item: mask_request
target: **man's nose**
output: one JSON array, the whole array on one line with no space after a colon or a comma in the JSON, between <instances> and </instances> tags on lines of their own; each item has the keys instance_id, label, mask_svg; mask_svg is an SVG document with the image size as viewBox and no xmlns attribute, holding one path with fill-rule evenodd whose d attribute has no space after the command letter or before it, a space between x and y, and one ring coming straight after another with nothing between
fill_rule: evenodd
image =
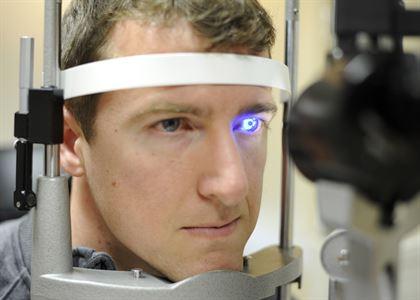
<instances>
[{"instance_id":1,"label":"man's nose","mask_svg":"<svg viewBox=\"0 0 420 300\"><path fill-rule=\"evenodd\" d=\"M244 200L248 192L248 179L243 159L240 149L237 144L234 136L232 132L220 132L208 139L206 145L205 156L203 156L205 168L199 180L198 188L199 192L203 197L221 202L224 206L228 206L232 207L237 205Z\"/></svg>"}]
</instances>

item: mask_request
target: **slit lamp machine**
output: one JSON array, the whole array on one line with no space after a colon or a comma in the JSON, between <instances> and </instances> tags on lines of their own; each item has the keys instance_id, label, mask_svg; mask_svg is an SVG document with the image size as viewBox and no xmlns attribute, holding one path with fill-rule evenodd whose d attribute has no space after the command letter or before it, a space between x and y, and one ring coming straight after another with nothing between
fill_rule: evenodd
<instances>
[{"instance_id":1,"label":"slit lamp machine","mask_svg":"<svg viewBox=\"0 0 420 300\"><path fill-rule=\"evenodd\" d=\"M328 56L328 67L323 78L298 96L296 92L299 7L299 0L286 0L286 22L285 65L270 59L230 54L156 54L117 58L81 65L65 70L60 69L60 40L61 0L45 0L43 87L36 89L32 86L33 60L33 38L21 38L20 95L20 109L15 115L15 128L17 159L15 202L16 209L32 211L33 233L31 299L53 299L290 299L290 284L302 281L302 250L292 243L293 181L295 165L304 176L320 185L326 193L346 200L346 204L336 214L341 215L339 229L328 237L321 251L321 261L330 278L329 299L397 299L397 262L399 241L420 223L420 57L403 52L402 41L404 36L420 36L420 12L406 10L399 0L336 0L334 4L334 24L336 44ZM158 86L191 85L195 84L225 84L266 86L282 90L284 102L280 229L280 243L261 250L244 259L244 272L212 271L174 283L138 271L109 271L72 268L72 259L69 194L66 176L60 176L59 147L63 140L63 103L68 98L122 89ZM45 173L37 181L37 195L32 190L32 144L45 144ZM121 74L117 79L105 76L110 72ZM146 68L153 72L141 73Z\"/></svg>"}]
</instances>

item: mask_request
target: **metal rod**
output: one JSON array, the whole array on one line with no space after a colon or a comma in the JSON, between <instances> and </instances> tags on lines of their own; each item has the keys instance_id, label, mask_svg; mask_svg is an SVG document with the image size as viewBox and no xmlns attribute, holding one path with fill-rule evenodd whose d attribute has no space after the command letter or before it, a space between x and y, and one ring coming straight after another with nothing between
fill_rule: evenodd
<instances>
[{"instance_id":1,"label":"metal rod","mask_svg":"<svg viewBox=\"0 0 420 300\"><path fill-rule=\"evenodd\" d=\"M45 175L48 177L55 177L60 176L60 163L59 159L60 149L60 145L46 145L45 148L45 156L44 161Z\"/></svg>"},{"instance_id":2,"label":"metal rod","mask_svg":"<svg viewBox=\"0 0 420 300\"><path fill-rule=\"evenodd\" d=\"M60 63L61 38L60 34L61 30L61 0L45 0L44 19L44 55L43 78L43 88L58 87L59 85ZM45 145L44 160L44 174L48 177L55 177L60 176L60 168L59 145Z\"/></svg>"},{"instance_id":3,"label":"metal rod","mask_svg":"<svg viewBox=\"0 0 420 300\"><path fill-rule=\"evenodd\" d=\"M282 171L281 194L280 227L280 248L287 250L293 246L293 212L294 190L294 166L288 152L288 140L287 138L288 122L291 110L297 95L298 47L298 31L299 9L299 0L286 0L286 40L285 63L289 68L291 84L291 95L289 101L285 103L284 107L283 116L282 147ZM290 286L281 286L277 291L276 296L278 300L290 300Z\"/></svg>"},{"instance_id":4,"label":"metal rod","mask_svg":"<svg viewBox=\"0 0 420 300\"><path fill-rule=\"evenodd\" d=\"M287 131L289 115L295 99L296 98L297 82L297 59L298 27L299 0L287 0L286 5L286 56L285 58L286 64L289 68L291 83L291 96L288 102L285 102L283 116L283 146L282 169L282 180L281 203L281 217L280 240L280 247L284 249L288 249L292 246L293 214L294 167L288 152L288 142L286 133Z\"/></svg>"},{"instance_id":5,"label":"metal rod","mask_svg":"<svg viewBox=\"0 0 420 300\"><path fill-rule=\"evenodd\" d=\"M29 89L33 87L33 75L34 53L34 39L30 37L25 36L20 38L20 62L19 85L19 94L20 100L19 113L25 114L29 112L28 107L28 95Z\"/></svg>"}]
</instances>

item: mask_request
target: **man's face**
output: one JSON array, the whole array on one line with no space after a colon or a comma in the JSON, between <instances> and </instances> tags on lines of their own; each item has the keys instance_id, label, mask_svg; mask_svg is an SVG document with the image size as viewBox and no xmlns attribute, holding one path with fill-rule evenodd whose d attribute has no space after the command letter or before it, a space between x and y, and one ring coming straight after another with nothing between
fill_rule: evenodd
<instances>
[{"instance_id":1,"label":"man's face","mask_svg":"<svg viewBox=\"0 0 420 300\"><path fill-rule=\"evenodd\" d=\"M89 187L99 211L108 229L119 242L137 256L174 281L207 271L221 269L242 270L242 258L244 247L255 226L260 206L263 172L266 159L266 126L272 117L273 103L270 89L251 86L202 85L137 89L111 92L101 96L97 111L97 118L94 126L96 135L90 143L82 142L83 160ZM197 37L185 22L171 28L141 25L132 20L119 23L113 31L107 51L109 57L165 52L203 52L208 46L205 40ZM238 48L235 52L246 53Z\"/></svg>"}]
</instances>

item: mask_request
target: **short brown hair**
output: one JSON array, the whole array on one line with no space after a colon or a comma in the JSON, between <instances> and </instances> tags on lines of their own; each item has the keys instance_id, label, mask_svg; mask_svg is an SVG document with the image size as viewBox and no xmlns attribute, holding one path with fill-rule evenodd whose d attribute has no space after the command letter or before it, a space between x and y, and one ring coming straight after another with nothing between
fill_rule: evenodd
<instances>
[{"instance_id":1,"label":"short brown hair","mask_svg":"<svg viewBox=\"0 0 420 300\"><path fill-rule=\"evenodd\" d=\"M198 35L205 37L213 47L229 48L235 46L244 46L255 54L266 50L270 51L275 41L275 34L271 19L257 0L72 0L63 18L62 68L67 68L105 58L102 54L107 42L107 38L117 22L124 19L138 19L146 22L150 21L157 22L163 26L168 26L181 19L187 20ZM66 106L73 115L80 125L85 137L88 141L94 137L94 126L98 96L93 95L66 100Z\"/></svg>"}]
</instances>

